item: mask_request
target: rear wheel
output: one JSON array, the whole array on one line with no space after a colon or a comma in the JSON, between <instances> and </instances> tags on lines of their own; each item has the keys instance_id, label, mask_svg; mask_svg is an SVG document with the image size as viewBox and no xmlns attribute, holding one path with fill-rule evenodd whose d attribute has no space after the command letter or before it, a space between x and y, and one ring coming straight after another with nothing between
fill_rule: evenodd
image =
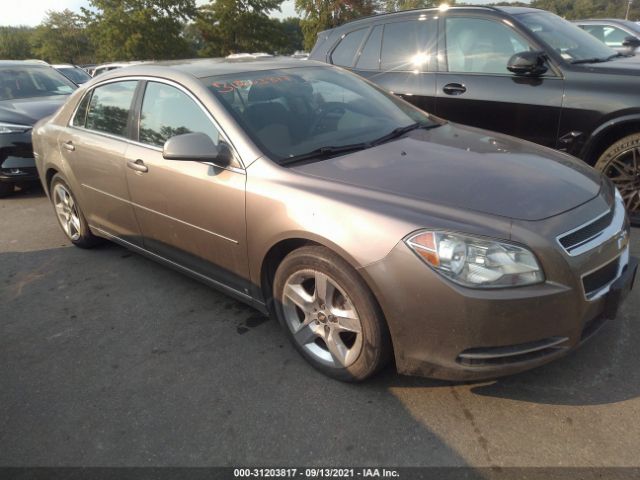
<instances>
[{"instance_id":1,"label":"rear wheel","mask_svg":"<svg viewBox=\"0 0 640 480\"><path fill-rule=\"evenodd\" d=\"M309 363L327 375L345 381L361 381L372 375L385 365L390 357L390 342L386 324L371 292L354 269L339 257L324 247L313 246L300 248L287 256L277 270L274 281L275 310L279 320L283 323L293 344Z\"/></svg>"},{"instance_id":2,"label":"rear wheel","mask_svg":"<svg viewBox=\"0 0 640 480\"><path fill-rule=\"evenodd\" d=\"M636 226L640 225L640 133L627 136L616 142L603 153L595 164L595 168L601 171L612 180L622 195L624 202L632 222Z\"/></svg>"},{"instance_id":3,"label":"rear wheel","mask_svg":"<svg viewBox=\"0 0 640 480\"><path fill-rule=\"evenodd\" d=\"M73 244L81 248L89 248L99 243L99 239L92 234L76 200L66 182L59 175L55 175L52 180L50 189L51 193L51 198L58 221L62 229L65 234Z\"/></svg>"}]
</instances>

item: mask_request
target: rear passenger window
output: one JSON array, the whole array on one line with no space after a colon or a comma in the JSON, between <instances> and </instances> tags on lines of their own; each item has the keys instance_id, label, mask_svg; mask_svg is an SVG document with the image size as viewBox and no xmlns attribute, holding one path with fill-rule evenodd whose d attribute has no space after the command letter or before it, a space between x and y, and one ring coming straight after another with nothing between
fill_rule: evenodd
<instances>
[{"instance_id":1,"label":"rear passenger window","mask_svg":"<svg viewBox=\"0 0 640 480\"><path fill-rule=\"evenodd\" d=\"M146 87L141 111L139 137L140 142L153 146L162 147L169 138L183 134L199 132L208 135L216 145L219 139L218 131L203 110L186 94L173 86L155 82L149 82Z\"/></svg>"},{"instance_id":2,"label":"rear passenger window","mask_svg":"<svg viewBox=\"0 0 640 480\"><path fill-rule=\"evenodd\" d=\"M382 37L383 26L379 25L374 28L368 38L357 61L356 68L368 70L375 70L379 69L380 59L380 52Z\"/></svg>"},{"instance_id":3,"label":"rear passenger window","mask_svg":"<svg viewBox=\"0 0 640 480\"><path fill-rule=\"evenodd\" d=\"M89 102L91 95L91 91L85 94L80 103L72 120L72 126L79 127L84 127L86 119Z\"/></svg>"},{"instance_id":4,"label":"rear passenger window","mask_svg":"<svg viewBox=\"0 0 640 480\"><path fill-rule=\"evenodd\" d=\"M349 33L342 39L331 55L331 62L336 65L350 67L353 65L354 58L358 49L360 46L368 30L366 27Z\"/></svg>"},{"instance_id":5,"label":"rear passenger window","mask_svg":"<svg viewBox=\"0 0 640 480\"><path fill-rule=\"evenodd\" d=\"M133 97L138 81L123 81L108 84L95 88L92 94L86 119L86 128L93 130L123 137L127 137L127 125Z\"/></svg>"},{"instance_id":6,"label":"rear passenger window","mask_svg":"<svg viewBox=\"0 0 640 480\"><path fill-rule=\"evenodd\" d=\"M384 28L383 41L381 56L381 69L385 71L426 71L431 70L430 65L435 55L435 21L426 19L424 20L415 20L386 24Z\"/></svg>"}]
</instances>

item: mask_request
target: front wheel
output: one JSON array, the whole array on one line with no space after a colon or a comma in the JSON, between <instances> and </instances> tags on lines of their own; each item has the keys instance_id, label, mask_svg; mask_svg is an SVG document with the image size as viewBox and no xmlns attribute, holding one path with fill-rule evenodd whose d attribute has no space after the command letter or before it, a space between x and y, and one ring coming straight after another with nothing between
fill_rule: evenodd
<instances>
[{"instance_id":1,"label":"front wheel","mask_svg":"<svg viewBox=\"0 0 640 480\"><path fill-rule=\"evenodd\" d=\"M51 185L51 198L58 221L64 233L74 245L83 248L89 248L99 243L99 239L92 234L84 216L71 190L61 176L55 175L52 180Z\"/></svg>"},{"instance_id":2,"label":"front wheel","mask_svg":"<svg viewBox=\"0 0 640 480\"><path fill-rule=\"evenodd\" d=\"M603 173L611 179L620 192L623 199L633 225L640 226L640 133L622 138L611 146L603 153L595 164L595 168Z\"/></svg>"},{"instance_id":3,"label":"front wheel","mask_svg":"<svg viewBox=\"0 0 640 480\"><path fill-rule=\"evenodd\" d=\"M376 301L371 292L355 270L341 258L324 247L311 246L298 249L288 255L279 266L274 279L274 290L275 310L279 320L283 323L293 344L311 365L331 377L345 381L361 381L371 376L386 364L390 357L391 348L387 327Z\"/></svg>"}]
</instances>

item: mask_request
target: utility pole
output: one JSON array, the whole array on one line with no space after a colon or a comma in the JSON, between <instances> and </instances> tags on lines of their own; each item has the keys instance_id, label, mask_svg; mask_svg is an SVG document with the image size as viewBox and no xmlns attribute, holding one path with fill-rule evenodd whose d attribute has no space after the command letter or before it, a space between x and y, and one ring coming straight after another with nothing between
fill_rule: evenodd
<instances>
[{"instance_id":1,"label":"utility pole","mask_svg":"<svg viewBox=\"0 0 640 480\"><path fill-rule=\"evenodd\" d=\"M628 20L629 18L630 9L632 4L632 1L634 0L628 0L627 10L626 11L625 20Z\"/></svg>"}]
</instances>

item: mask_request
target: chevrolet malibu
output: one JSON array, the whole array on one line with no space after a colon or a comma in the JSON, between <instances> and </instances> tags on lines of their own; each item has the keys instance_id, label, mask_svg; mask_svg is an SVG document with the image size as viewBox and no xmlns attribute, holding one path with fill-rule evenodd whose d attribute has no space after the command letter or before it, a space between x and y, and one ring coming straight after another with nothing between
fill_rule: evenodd
<instances>
[{"instance_id":1,"label":"chevrolet malibu","mask_svg":"<svg viewBox=\"0 0 640 480\"><path fill-rule=\"evenodd\" d=\"M521 371L556 359L584 342L615 314L633 284L638 262L629 254L629 224L621 198L609 179L571 156L504 135L442 121L343 69L309 61L273 59L262 61L201 60L137 66L106 73L81 87L53 117L36 125L33 136L38 171L64 233L75 246L87 248L106 238L194 277L278 319L302 356L321 372L342 380L361 381L393 359L400 373L459 380L489 378Z\"/></svg>"}]
</instances>

